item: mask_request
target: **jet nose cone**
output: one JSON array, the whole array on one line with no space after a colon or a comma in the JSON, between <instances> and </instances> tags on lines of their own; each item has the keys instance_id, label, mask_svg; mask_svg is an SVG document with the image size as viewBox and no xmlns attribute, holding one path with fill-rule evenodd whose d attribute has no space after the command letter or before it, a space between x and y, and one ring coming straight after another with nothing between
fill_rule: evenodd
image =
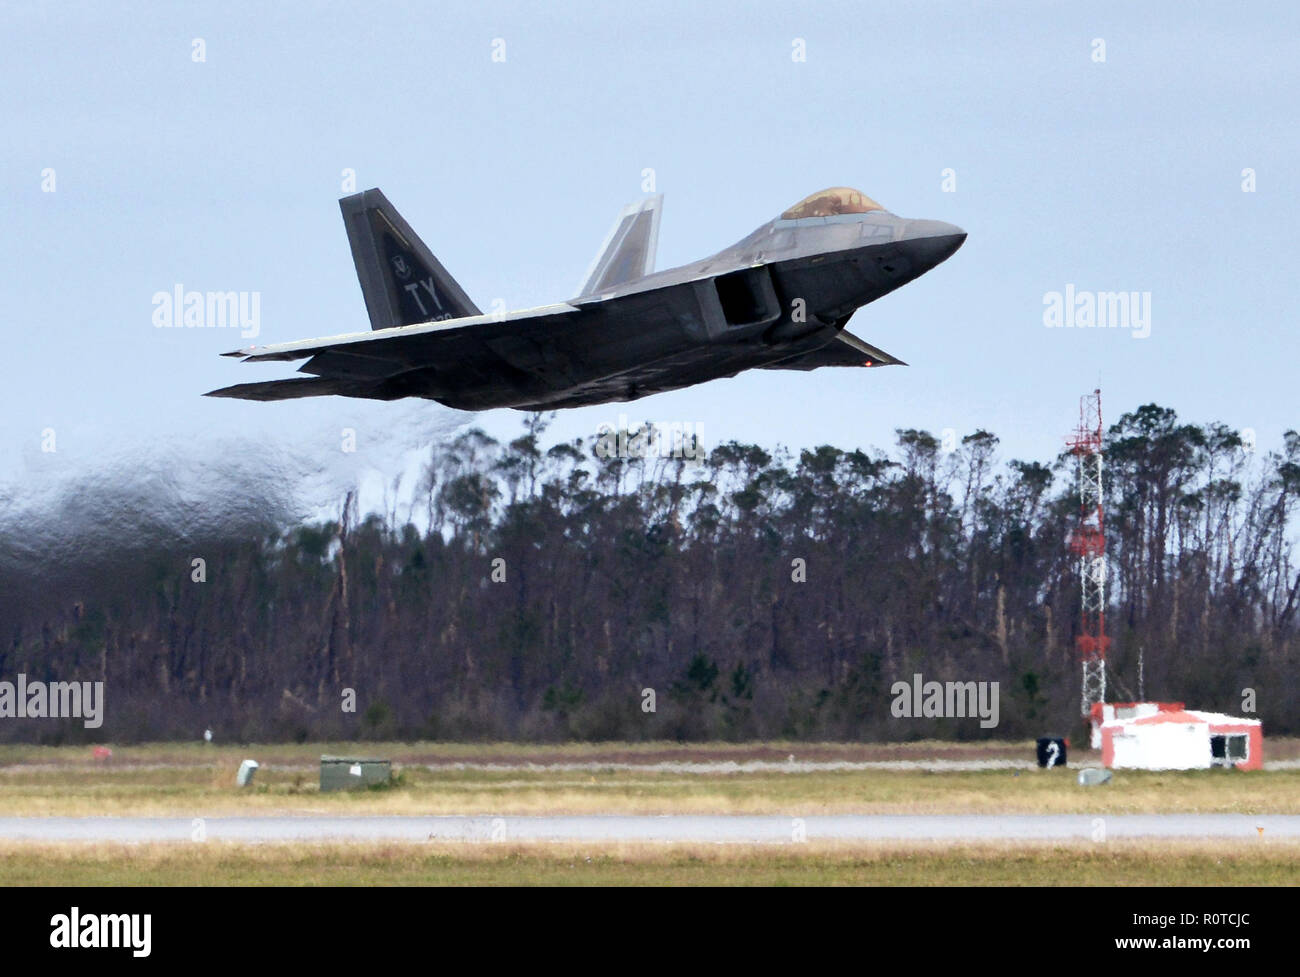
<instances>
[{"instance_id":1,"label":"jet nose cone","mask_svg":"<svg viewBox=\"0 0 1300 977\"><path fill-rule=\"evenodd\" d=\"M928 267L932 267L944 261L958 250L966 239L967 233L959 227L945 222L932 220L910 220L905 226L902 240L908 247L918 261Z\"/></svg>"}]
</instances>

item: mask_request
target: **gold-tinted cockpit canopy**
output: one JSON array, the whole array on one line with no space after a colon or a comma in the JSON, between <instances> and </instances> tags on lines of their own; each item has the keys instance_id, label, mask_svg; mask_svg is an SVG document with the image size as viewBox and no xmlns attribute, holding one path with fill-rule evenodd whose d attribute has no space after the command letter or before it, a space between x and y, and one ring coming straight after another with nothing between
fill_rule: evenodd
<instances>
[{"instance_id":1,"label":"gold-tinted cockpit canopy","mask_svg":"<svg viewBox=\"0 0 1300 977\"><path fill-rule=\"evenodd\" d=\"M884 208L860 191L846 187L833 187L818 192L806 197L781 214L781 220L794 220L813 217L827 217L841 215L862 214L874 211L883 211Z\"/></svg>"}]
</instances>

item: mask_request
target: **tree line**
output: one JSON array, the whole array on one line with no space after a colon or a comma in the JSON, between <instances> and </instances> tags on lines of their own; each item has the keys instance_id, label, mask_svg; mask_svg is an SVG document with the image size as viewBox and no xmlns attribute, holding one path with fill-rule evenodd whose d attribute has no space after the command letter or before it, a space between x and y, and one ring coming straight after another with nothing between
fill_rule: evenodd
<instances>
[{"instance_id":1,"label":"tree line","mask_svg":"<svg viewBox=\"0 0 1300 977\"><path fill-rule=\"evenodd\" d=\"M0 679L103 680L106 718L98 731L73 721L0 719L3 740L138 740L198 737L206 727L226 741L380 738L569 740L724 739L876 740L1010 737L1079 731L1079 669L1073 641L1079 625L1079 568L1066 543L1080 513L1073 458L1001 462L997 436L980 429L949 446L925 430L900 430L890 451L821 447L796 453L728 441L692 457L610 455L592 439L546 444L547 415L534 414L508 444L471 429L432 450L410 512L360 515L351 496L329 522L252 530L191 545L159 541L31 582L8 570L0 612ZM1105 437L1110 699L1161 698L1237 714L1254 707L1270 733L1300 733L1296 614L1300 583L1292 552L1293 514L1300 491L1300 436L1289 430L1276 451L1255 450L1226 425L1181 423L1173 410L1150 404L1123 415ZM998 682L1001 716L992 730L973 718L900 718L891 714L892 688L920 673L927 681Z\"/></svg>"}]
</instances>

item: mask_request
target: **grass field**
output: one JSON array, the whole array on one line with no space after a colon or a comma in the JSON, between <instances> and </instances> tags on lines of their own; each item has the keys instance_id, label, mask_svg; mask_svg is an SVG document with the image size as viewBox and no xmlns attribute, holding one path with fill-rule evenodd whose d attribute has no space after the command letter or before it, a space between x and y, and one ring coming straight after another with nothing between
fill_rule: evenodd
<instances>
[{"instance_id":1,"label":"grass field","mask_svg":"<svg viewBox=\"0 0 1300 977\"><path fill-rule=\"evenodd\" d=\"M1254 842L1229 849L1193 842L1114 841L1105 843L977 843L942 846L931 843L838 845L815 843L793 846L726 845L420 844L243 845L178 843L141 845L19 845L0 842L0 885L365 885L1089 885L1294 885L1300 857L1300 842Z\"/></svg>"},{"instance_id":2,"label":"grass field","mask_svg":"<svg viewBox=\"0 0 1300 977\"><path fill-rule=\"evenodd\" d=\"M1079 788L1073 768L1045 771L1027 766L1033 744L596 744L529 746L514 744L314 744L271 746L151 745L115 748L110 760L92 760L89 747L0 747L0 816L97 815L200 817L270 814L458 814L462 815L739 813L788 815L943 813L1293 813L1300 810L1300 764L1265 771L1117 772L1112 784ZM1248 841L900 842L751 845L484 842L239 844L230 842L118 844L0 842L0 885L501 884L1239 885L1296 883L1300 870L1300 841L1258 838ZM399 782L387 789L320 794L316 767L321 753L392 758ZM263 763L252 788L235 787L235 770L246 756ZM1300 741L1271 741L1270 760L1300 757ZM993 769L968 769L981 762L1000 764Z\"/></svg>"},{"instance_id":3,"label":"grass field","mask_svg":"<svg viewBox=\"0 0 1300 977\"><path fill-rule=\"evenodd\" d=\"M892 747L834 744L684 747L676 744L599 745L548 747L393 744L218 747L161 745L121 748L107 761L91 762L87 747L0 748L0 816L66 815L211 816L246 814L482 814L505 815L602 813L889 814L928 813L1289 813L1300 811L1300 768L1262 771L1118 772L1110 785L1079 788L1073 769L827 769L827 763L1006 761L1032 756L1032 745L964 746L931 743ZM320 794L317 763L322 752L392 757L399 780L391 789ZM235 770L246 755L263 763L250 789L235 787Z\"/></svg>"}]
</instances>

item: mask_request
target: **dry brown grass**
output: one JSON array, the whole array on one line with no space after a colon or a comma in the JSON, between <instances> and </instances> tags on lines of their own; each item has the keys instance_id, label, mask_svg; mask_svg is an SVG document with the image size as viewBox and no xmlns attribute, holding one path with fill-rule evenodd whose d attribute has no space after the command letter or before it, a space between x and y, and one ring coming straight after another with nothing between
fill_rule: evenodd
<instances>
[{"instance_id":1,"label":"dry brown grass","mask_svg":"<svg viewBox=\"0 0 1300 977\"><path fill-rule=\"evenodd\" d=\"M742 885L800 884L829 885L1294 885L1300 865L1300 842L1251 840L1230 842L1150 841L1075 842L899 843L813 843L794 845L425 843L376 845L355 843L256 845L226 843L84 844L32 845L0 842L0 885L247 885L274 884L381 885L557 885Z\"/></svg>"}]
</instances>

